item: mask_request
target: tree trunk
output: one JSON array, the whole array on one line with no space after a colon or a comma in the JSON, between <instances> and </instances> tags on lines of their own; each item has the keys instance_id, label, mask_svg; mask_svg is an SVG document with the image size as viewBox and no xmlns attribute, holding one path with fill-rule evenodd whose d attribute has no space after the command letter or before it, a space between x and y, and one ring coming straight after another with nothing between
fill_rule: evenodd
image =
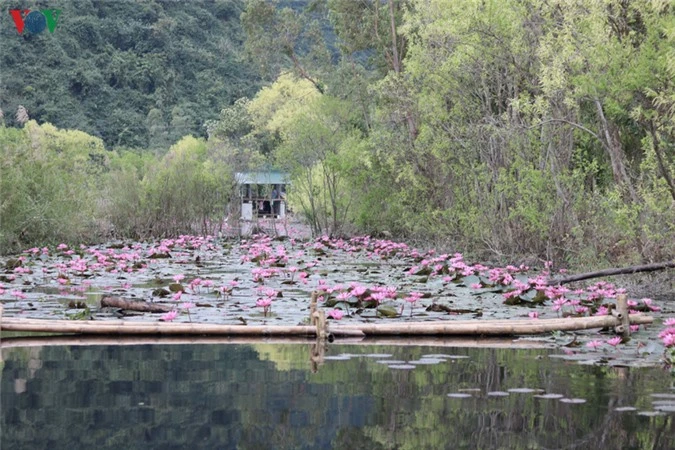
<instances>
[{"instance_id":1,"label":"tree trunk","mask_svg":"<svg viewBox=\"0 0 675 450\"><path fill-rule=\"evenodd\" d=\"M618 130L615 125L609 122L606 118L600 100L596 97L594 101L600 123L601 132L604 139L605 147L609 155L614 178L617 183L626 187L628 190L632 201L638 203L638 198L626 169L624 161L624 156L618 134Z\"/></svg>"},{"instance_id":2,"label":"tree trunk","mask_svg":"<svg viewBox=\"0 0 675 450\"><path fill-rule=\"evenodd\" d=\"M398 49L397 34L394 7L394 0L389 0L390 23L391 27L392 55L392 64L394 72L398 75L400 75L402 68L402 63L400 53ZM405 119L406 121L411 144L413 143L419 132L419 131L409 105L404 105L405 111Z\"/></svg>"},{"instance_id":3,"label":"tree trunk","mask_svg":"<svg viewBox=\"0 0 675 450\"><path fill-rule=\"evenodd\" d=\"M652 138L653 146L659 169L663 177L666 181L673 200L675 200L675 183L670 175L670 171L666 165L662 151L659 145L658 137L655 131L653 121L650 121L649 126L650 133Z\"/></svg>"},{"instance_id":4,"label":"tree trunk","mask_svg":"<svg viewBox=\"0 0 675 450\"><path fill-rule=\"evenodd\" d=\"M401 71L401 64L399 58L398 46L396 36L397 38L393 0L389 0L390 20L391 29L392 49L392 61L394 72L398 75Z\"/></svg>"}]
</instances>

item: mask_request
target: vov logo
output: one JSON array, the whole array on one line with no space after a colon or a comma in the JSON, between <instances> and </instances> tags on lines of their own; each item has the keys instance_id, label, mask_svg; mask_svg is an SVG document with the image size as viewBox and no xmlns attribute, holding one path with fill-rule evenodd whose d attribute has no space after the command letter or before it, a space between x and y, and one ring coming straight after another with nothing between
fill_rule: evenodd
<instances>
[{"instance_id":1,"label":"vov logo","mask_svg":"<svg viewBox=\"0 0 675 450\"><path fill-rule=\"evenodd\" d=\"M55 9L50 9L36 10L32 11L28 9L23 10L18 9L8 10L13 19L17 32L21 35L26 28L30 33L35 34L43 32L47 28L51 34L56 27L61 10Z\"/></svg>"}]
</instances>

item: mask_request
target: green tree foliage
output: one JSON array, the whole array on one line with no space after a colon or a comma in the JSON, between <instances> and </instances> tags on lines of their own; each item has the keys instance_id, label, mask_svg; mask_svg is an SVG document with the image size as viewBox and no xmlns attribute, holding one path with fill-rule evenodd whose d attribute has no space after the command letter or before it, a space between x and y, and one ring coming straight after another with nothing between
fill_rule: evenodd
<instances>
[{"instance_id":1,"label":"green tree foliage","mask_svg":"<svg viewBox=\"0 0 675 450\"><path fill-rule=\"evenodd\" d=\"M367 2L317 1L304 11L276 8L269 1L250 1L246 12L247 48L260 56L273 47L278 54L272 76L290 68L300 77L313 73L312 84L324 86L321 99L274 117L283 121L275 148L277 161L295 161L295 185L304 190L304 198L330 196L316 162L330 163L334 155L350 150L349 165L332 165L345 182L340 194L351 198L344 220L371 232L391 231L398 234L442 240L455 247L507 254L530 254L545 258L567 257L575 262L652 260L673 255L673 186L672 66L673 8L666 2L605 0L572 2L447 0ZM330 70L305 58L300 68L292 60L309 28L307 18L323 12L333 26L340 55ZM329 147L343 150L321 154L323 142L320 123L326 116L324 106L336 100L354 113L332 133ZM252 104L263 104L270 91L259 92ZM256 125L253 113L254 129L275 124L267 117ZM266 110L273 115L278 111L267 104Z\"/></svg>"},{"instance_id":2,"label":"green tree foliage","mask_svg":"<svg viewBox=\"0 0 675 450\"><path fill-rule=\"evenodd\" d=\"M673 22L673 12L651 2L472 2L432 2L418 6L408 15L405 30L413 43L405 71L414 88L396 96L399 105L413 102L420 107L421 130L412 153L419 162L413 169L411 179L428 178L430 186L422 188L431 202L425 210L440 210L462 239L471 238L475 247L482 242L497 252L531 252L551 258L569 254L592 243L593 256L613 260L620 256L638 260L665 256L660 252L646 251L646 230L656 227L672 235L671 215L654 214L643 202L655 192L642 186L640 162L650 150L664 162L656 173L668 186L673 159L658 146L652 146L655 125L636 119L639 108L653 110L657 104L646 97L651 88L665 89L658 79L667 73L649 60L663 61L669 51L654 38ZM598 230L585 226L591 222L604 223L608 233L600 244L592 235ZM627 215L613 214L617 209L615 191L622 210L632 211ZM399 162L411 156L401 153Z\"/></svg>"},{"instance_id":3,"label":"green tree foliage","mask_svg":"<svg viewBox=\"0 0 675 450\"><path fill-rule=\"evenodd\" d=\"M123 195L115 196L109 212L110 221L118 228L123 226L121 235L154 236L173 236L190 231L205 234L212 234L222 230L221 226L234 188L234 175L229 166L219 159L217 154L210 153L204 140L188 136L172 146L168 153L153 165L147 167L142 180L138 177L133 164L122 164L125 168L116 172L111 179L112 184L125 180L131 184L127 189L116 191ZM129 229L130 218L136 229Z\"/></svg>"},{"instance_id":4,"label":"green tree foliage","mask_svg":"<svg viewBox=\"0 0 675 450\"><path fill-rule=\"evenodd\" d=\"M0 207L0 253L20 250L29 245L64 242L72 243L91 242L113 237L129 237L140 238L188 233L214 234L223 230L223 222L235 188L232 160L224 148L208 144L205 140L189 136L182 139L162 157L147 152L125 149L105 151L102 140L79 131L58 129L49 124L40 125L31 120L21 129L0 126Z\"/></svg>"},{"instance_id":5,"label":"green tree foliage","mask_svg":"<svg viewBox=\"0 0 675 450\"><path fill-rule=\"evenodd\" d=\"M338 38L338 44L342 54L358 61L364 61L367 66L376 68L381 75L386 75L387 71L394 69L394 63L390 19L389 4L374 0L361 1L339 0L328 0L329 16ZM402 60L405 55L405 37L396 35L397 53ZM396 1L391 4L395 7L396 23L400 23L401 7L404 2Z\"/></svg>"},{"instance_id":6,"label":"green tree foliage","mask_svg":"<svg viewBox=\"0 0 675 450\"><path fill-rule=\"evenodd\" d=\"M25 243L65 241L74 242L89 239L98 228L97 217L98 198L97 193L101 176L106 172L108 156L101 140L78 131L59 130L48 124L41 126L34 121L28 121L23 129L0 127L0 214L0 251L15 250Z\"/></svg>"},{"instance_id":7,"label":"green tree foliage","mask_svg":"<svg viewBox=\"0 0 675 450\"><path fill-rule=\"evenodd\" d=\"M91 158L78 153L71 168L50 156L49 167L65 172L101 170L88 181L106 192L105 215L95 206L79 207L123 235L167 234L197 227L211 231L235 184L231 173L275 164L294 174L288 199L309 219L316 234L356 231L438 241L453 249L506 256L521 255L586 264L616 264L672 258L675 250L675 12L671 1L577 0L489 0L283 1L249 0L243 6L236 2L153 2L130 8L131 2L99 3L77 15L64 8L62 28L52 35L13 36L0 56L13 75L3 77L0 98L5 123L11 125L35 117L102 136L107 144L150 147L152 154L124 150ZM22 174L4 162L3 188L12 192L3 198L3 215L12 206L5 241L22 241L29 203L5 199L32 198L23 187L12 190ZM23 130L2 130L3 150L9 154L31 146L31 130L44 128L29 122ZM247 56L269 84L250 96L255 78L237 49L240 30ZM160 151L184 135L208 132L208 139L184 138L163 158ZM49 70L29 71L39 61ZM42 52L49 38L54 51ZM43 164L42 155L29 164ZM98 124L113 132L99 132Z\"/></svg>"},{"instance_id":8,"label":"green tree foliage","mask_svg":"<svg viewBox=\"0 0 675 450\"><path fill-rule=\"evenodd\" d=\"M23 104L31 118L41 123L49 122L61 128L78 129L102 138L107 146L166 148L186 134L205 136L204 121L217 118L218 111L238 98L252 94L257 88L257 75L242 55L242 33L239 18L243 8L243 0L192 1L184 2L154 0L139 2L129 0L115 1L64 0L48 6L62 10L56 30L33 35L26 31L20 37L12 25L5 7L0 50L0 108L9 113ZM18 125L13 114L7 114L5 121L8 126Z\"/></svg>"},{"instance_id":9,"label":"green tree foliage","mask_svg":"<svg viewBox=\"0 0 675 450\"><path fill-rule=\"evenodd\" d=\"M241 18L243 27L247 37L245 45L248 54L268 80L273 80L285 70L292 69L296 75L312 83L320 93L324 93L325 86L320 77L326 72L330 63L330 56L321 27L321 20L309 10L299 10L288 7L276 7L275 2L264 0L249 0Z\"/></svg>"},{"instance_id":10,"label":"green tree foliage","mask_svg":"<svg viewBox=\"0 0 675 450\"><path fill-rule=\"evenodd\" d=\"M311 110L295 114L293 120L282 129L283 143L275 154L278 165L290 171L295 181L290 199L298 203L308 219L315 233L341 234L348 219L353 196L347 179L349 160L353 155L349 150L360 142L360 133L350 122L351 111L348 104L327 96L317 99Z\"/></svg>"}]
</instances>

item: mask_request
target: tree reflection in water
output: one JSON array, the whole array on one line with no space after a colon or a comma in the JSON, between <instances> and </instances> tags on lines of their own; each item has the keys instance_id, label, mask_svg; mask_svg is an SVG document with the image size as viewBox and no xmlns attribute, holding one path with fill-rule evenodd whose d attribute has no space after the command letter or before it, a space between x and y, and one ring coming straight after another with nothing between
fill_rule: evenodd
<instances>
[{"instance_id":1,"label":"tree reflection in water","mask_svg":"<svg viewBox=\"0 0 675 450\"><path fill-rule=\"evenodd\" d=\"M675 448L673 413L649 417L639 413L653 410L653 393L674 394L671 375L658 369L588 367L547 357L549 350L528 350L377 346L330 344L242 344L47 346L9 348L3 340L1 448L13 449L96 448L134 449L163 448L313 449L320 448L357 449L519 448L658 449ZM587 401L577 404L512 391L506 396L487 396L491 392L525 387ZM413 370L392 369L374 354L388 353L394 359L416 364ZM469 392L469 398L449 398L448 393ZM342 360L322 359L326 356L348 355ZM636 406L636 411L616 411L623 406ZM438 354L454 355L466 358L439 358Z\"/></svg>"}]
</instances>

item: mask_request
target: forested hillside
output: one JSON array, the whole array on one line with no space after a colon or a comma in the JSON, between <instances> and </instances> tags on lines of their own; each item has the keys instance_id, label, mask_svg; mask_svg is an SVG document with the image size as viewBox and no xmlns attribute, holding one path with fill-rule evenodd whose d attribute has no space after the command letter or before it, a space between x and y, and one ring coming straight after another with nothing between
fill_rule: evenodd
<instances>
[{"instance_id":1,"label":"forested hillside","mask_svg":"<svg viewBox=\"0 0 675 450\"><path fill-rule=\"evenodd\" d=\"M510 258L516 255L590 265L667 259L675 255L675 4L667 0L359 0L327 0L283 2L248 0L240 11L236 2L142 3L133 8L134 19L121 19L118 3L97 2L80 16L64 12L62 27L53 34L24 39L3 29L3 37L56 67L74 54L66 29L91 30L84 42L98 42L112 57L100 58L96 52L63 67L69 83L48 79L59 70L23 73L18 63L3 73L2 101L6 124L12 124L19 97L32 118L101 135L109 146L160 147L187 133L200 134L199 123L207 123L206 139L181 141L160 162L143 151L108 154L100 163L108 201L104 210L92 203L90 216L134 237L148 232L148 223L172 233L215 218L220 210L197 206L184 196L181 163L200 168L190 179L192 193L206 192L214 164L222 174L273 164L293 173L289 202L306 217L315 233L343 234L361 232L435 241L449 248ZM24 156L39 128L33 124L19 132L3 133ZM31 242L30 226L5 234L7 242ZM50 39L64 41L53 53L32 46ZM86 28L87 18L92 10L101 16L96 27ZM48 148L30 148L41 162ZM3 60L16 57L16 51L4 49ZM229 196L224 184L218 202ZM56 119L62 107L69 119ZM24 199L39 187L25 188ZM263 87L253 92L258 75ZM216 58L214 49L228 47ZM121 90L123 97L105 96ZM13 205L5 200L3 214ZM202 25L213 18L213 29Z\"/></svg>"},{"instance_id":2,"label":"forested hillside","mask_svg":"<svg viewBox=\"0 0 675 450\"><path fill-rule=\"evenodd\" d=\"M3 2L0 32L0 104L7 125L17 125L15 114L19 105L25 107L30 118L64 128L78 129L103 139L108 148L119 146L165 149L185 134L205 135L204 121L217 116L219 110L241 97L254 94L259 86L258 76L243 56L243 35L239 20L244 4L243 0L145 1L117 0L113 1L60 0L29 2ZM32 9L56 8L61 10L54 32L18 34L8 10L14 8Z\"/></svg>"}]
</instances>

